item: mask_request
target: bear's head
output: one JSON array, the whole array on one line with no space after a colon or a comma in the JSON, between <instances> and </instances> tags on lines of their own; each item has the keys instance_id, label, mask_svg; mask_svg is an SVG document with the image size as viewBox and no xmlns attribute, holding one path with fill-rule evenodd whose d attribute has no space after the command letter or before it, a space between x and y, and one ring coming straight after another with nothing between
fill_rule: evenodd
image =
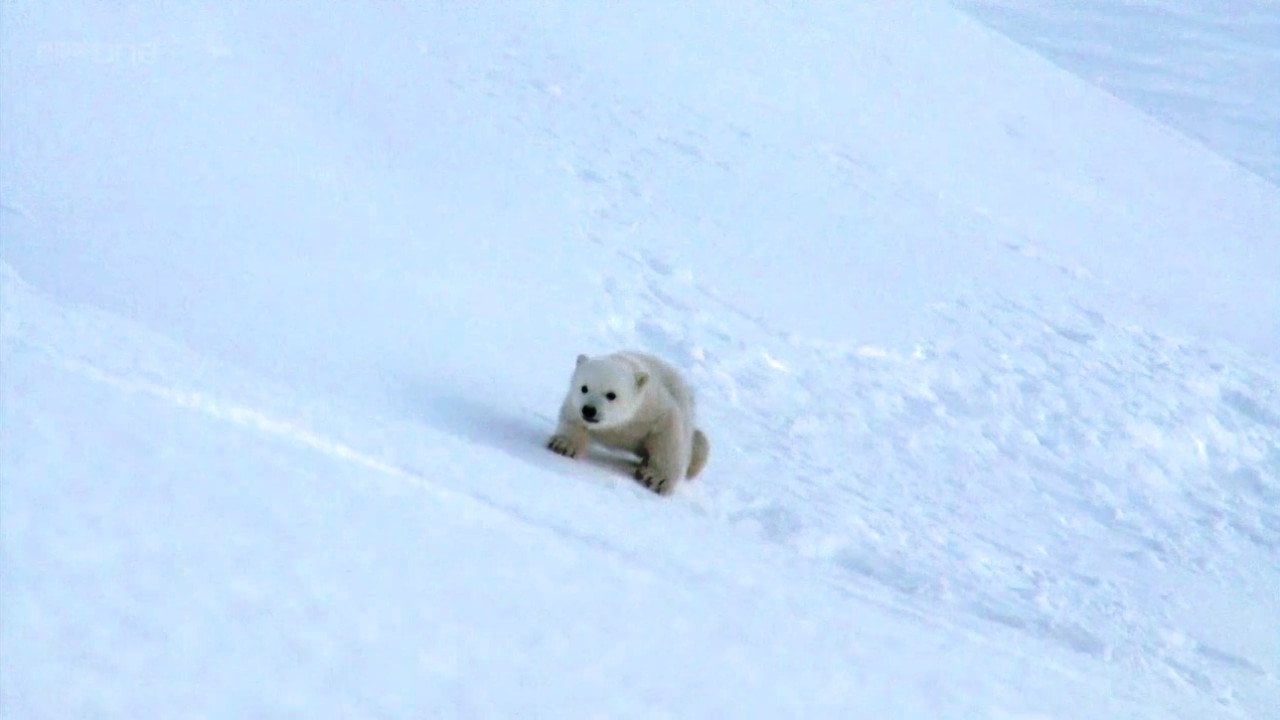
<instances>
[{"instance_id":1,"label":"bear's head","mask_svg":"<svg viewBox=\"0 0 1280 720\"><path fill-rule=\"evenodd\" d=\"M580 419L590 427L603 429L626 423L634 414L642 402L642 396L649 378L647 373L638 370L626 361L611 357L591 358L579 354L569 395Z\"/></svg>"}]
</instances>

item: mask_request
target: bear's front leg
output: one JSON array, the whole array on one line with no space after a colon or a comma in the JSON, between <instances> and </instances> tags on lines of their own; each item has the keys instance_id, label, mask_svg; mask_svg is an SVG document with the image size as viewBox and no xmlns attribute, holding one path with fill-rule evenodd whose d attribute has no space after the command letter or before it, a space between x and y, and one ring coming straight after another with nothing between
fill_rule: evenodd
<instances>
[{"instance_id":1,"label":"bear's front leg","mask_svg":"<svg viewBox=\"0 0 1280 720\"><path fill-rule=\"evenodd\" d=\"M670 495L684 475L684 470L687 466L688 451L683 441L678 423L668 421L646 439L644 450L640 454L643 459L642 463L636 468L635 477L648 488L662 495Z\"/></svg>"},{"instance_id":2,"label":"bear's front leg","mask_svg":"<svg viewBox=\"0 0 1280 720\"><path fill-rule=\"evenodd\" d=\"M547 447L558 454L573 458L585 450L589 443L589 437L586 428L578 424L562 419L555 433L548 441Z\"/></svg>"}]
</instances>

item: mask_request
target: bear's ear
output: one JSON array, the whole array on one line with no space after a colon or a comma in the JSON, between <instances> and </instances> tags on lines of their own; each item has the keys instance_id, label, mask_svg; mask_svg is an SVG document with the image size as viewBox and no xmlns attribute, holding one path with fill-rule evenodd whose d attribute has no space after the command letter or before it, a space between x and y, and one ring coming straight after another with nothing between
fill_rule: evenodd
<instances>
[{"instance_id":1,"label":"bear's ear","mask_svg":"<svg viewBox=\"0 0 1280 720\"><path fill-rule=\"evenodd\" d=\"M585 362L590 358L585 354L579 354L576 359L576 365L579 366Z\"/></svg>"},{"instance_id":2,"label":"bear's ear","mask_svg":"<svg viewBox=\"0 0 1280 720\"><path fill-rule=\"evenodd\" d=\"M643 388L649 378L648 374L642 371L638 371L635 376L637 389Z\"/></svg>"}]
</instances>

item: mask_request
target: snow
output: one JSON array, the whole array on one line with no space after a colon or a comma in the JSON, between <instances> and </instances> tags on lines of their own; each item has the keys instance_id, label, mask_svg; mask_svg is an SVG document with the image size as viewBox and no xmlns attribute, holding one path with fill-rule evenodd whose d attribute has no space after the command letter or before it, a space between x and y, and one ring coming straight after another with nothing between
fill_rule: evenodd
<instances>
[{"instance_id":1,"label":"snow","mask_svg":"<svg viewBox=\"0 0 1280 720\"><path fill-rule=\"evenodd\" d=\"M1179 131L1158 106L1141 111L950 7L931 2L779 7L770 4L418 6L408 4L121 7L17 1L0 9L0 715L7 717L543 717L1280 718L1280 250L1280 188ZM623 347L655 351L688 373L713 450L706 474L663 499L637 486L621 459L600 453L576 464L543 449L575 355Z\"/></svg>"},{"instance_id":2,"label":"snow","mask_svg":"<svg viewBox=\"0 0 1280 720\"><path fill-rule=\"evenodd\" d=\"M1084 4L1067 0L958 0L954 3L1077 74L1158 117L1274 183L1280 182L1280 47L1280 15L1265 3L1191 3L1180 0L1120 0L1116 2Z\"/></svg>"}]
</instances>

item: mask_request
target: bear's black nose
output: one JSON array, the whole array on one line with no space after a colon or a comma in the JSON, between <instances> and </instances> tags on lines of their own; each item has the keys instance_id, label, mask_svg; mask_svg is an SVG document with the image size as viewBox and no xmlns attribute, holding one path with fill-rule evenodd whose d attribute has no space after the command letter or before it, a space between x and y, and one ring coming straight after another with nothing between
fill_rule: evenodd
<instances>
[{"instance_id":1,"label":"bear's black nose","mask_svg":"<svg viewBox=\"0 0 1280 720\"><path fill-rule=\"evenodd\" d=\"M582 406L581 412L584 419L591 420L595 418L597 413L597 409L593 406L589 405Z\"/></svg>"}]
</instances>

